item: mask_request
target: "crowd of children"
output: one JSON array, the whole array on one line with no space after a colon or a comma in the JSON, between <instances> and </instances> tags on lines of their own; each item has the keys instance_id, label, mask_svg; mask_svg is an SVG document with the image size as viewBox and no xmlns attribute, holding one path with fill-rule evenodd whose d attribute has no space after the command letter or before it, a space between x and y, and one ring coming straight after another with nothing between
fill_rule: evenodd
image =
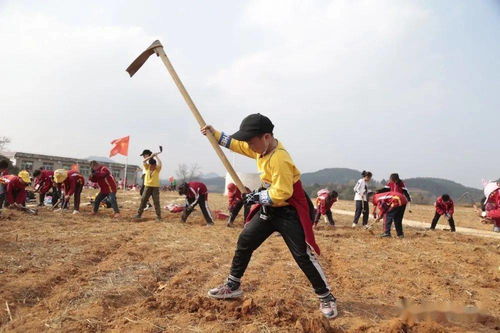
<instances>
[{"instance_id":1,"label":"crowd of children","mask_svg":"<svg viewBox=\"0 0 500 333\"><path fill-rule=\"evenodd\" d=\"M280 234L298 265L308 279L319 300L321 313L329 319L338 315L336 300L326 280L325 275L317 259L320 249L316 243L313 230L323 215L328 226L335 227L332 208L340 195L335 191L326 189L318 190L315 208L302 186L300 173L282 142L278 141L273 134L274 126L270 119L260 114L252 114L243 120L239 130L232 135L217 131L210 125L201 128L202 134L212 133L220 145L240 154L256 160L257 167L261 175L262 187L252 191L247 188L244 194L232 183L227 186L229 216L226 226L232 227L242 207L245 226L239 236L228 276L224 283L208 291L208 296L219 299L240 297L243 293L241 287L242 279L254 251L272 234L276 232ZM38 206L46 204L45 196L51 196L50 206L67 210L73 197L73 215L80 212L81 194L86 183L85 177L76 170L34 170L33 180L25 169L14 176L8 173L9 162L0 159L0 207L21 208L25 206L28 186L33 183L34 190L39 196ZM373 192L368 188L373 174L364 170L353 188L355 209L352 227L357 228L360 218L364 227L369 227L369 202L372 202L375 222L383 220L383 232L380 237L390 238L393 223L397 237L404 238L403 219L407 206L411 201L411 197L404 183L397 173L392 173L384 187ZM152 197L157 221L162 219L160 201L160 174L163 165L158 154L146 149L141 155L143 159L143 182L140 192L141 198L135 219L139 222ZM100 189L92 204L92 214L97 214L103 200L114 210L113 217L121 216L116 195L118 189L117 182L108 168L96 161L90 161L91 175L87 178ZM204 183L193 181L178 185L170 182L186 200L182 212L181 221L185 222L196 207L200 208L207 226L215 224L208 203L208 189ZM484 187L485 198L478 212L485 222L494 224L494 231L500 232L500 185L496 182L489 182ZM451 231L455 233L454 203L448 194L443 194L435 201L435 214L429 229L434 231L441 215L448 221Z\"/></svg>"}]
</instances>

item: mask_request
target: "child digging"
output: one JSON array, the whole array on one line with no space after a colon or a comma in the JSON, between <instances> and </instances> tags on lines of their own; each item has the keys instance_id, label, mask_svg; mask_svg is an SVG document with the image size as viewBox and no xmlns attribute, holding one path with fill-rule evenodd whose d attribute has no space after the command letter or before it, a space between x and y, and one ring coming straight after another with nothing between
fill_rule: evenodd
<instances>
[{"instance_id":1,"label":"child digging","mask_svg":"<svg viewBox=\"0 0 500 333\"><path fill-rule=\"evenodd\" d=\"M249 215L249 221L239 236L229 275L227 281L219 287L209 290L208 295L213 298L221 299L241 297L243 293L240 287L242 277L255 250L272 234L276 231L280 233L297 263L311 283L320 301L320 310L325 317L334 318L338 315L335 297L331 293L324 274L312 250L319 254L320 250L315 241L312 226L311 210L312 204L303 189L300 179L300 173L289 154L284 147L273 135L274 126L268 118L260 114L251 114L243 120L238 131L231 136L217 131L209 124L200 130L205 136L208 131L213 133L219 144L233 151L251 158L256 159L257 165L264 188L245 194L244 199L246 204L258 204L257 209L253 209Z\"/></svg>"},{"instance_id":2,"label":"child digging","mask_svg":"<svg viewBox=\"0 0 500 333\"><path fill-rule=\"evenodd\" d=\"M333 218L331 209L333 205L338 199L338 193L335 191L331 191L331 192L326 189L323 189L319 191L318 190L316 204L316 212L314 220L314 225L317 225L322 214L328 221L327 223L331 226L335 226L335 222Z\"/></svg>"},{"instance_id":3,"label":"child digging","mask_svg":"<svg viewBox=\"0 0 500 333\"><path fill-rule=\"evenodd\" d=\"M430 230L435 230L437 224L441 216L445 216L450 226L451 232L456 232L455 224L453 216L454 212L454 203L448 194L443 194L442 196L438 197L434 205L435 207L435 215L431 223Z\"/></svg>"}]
</instances>

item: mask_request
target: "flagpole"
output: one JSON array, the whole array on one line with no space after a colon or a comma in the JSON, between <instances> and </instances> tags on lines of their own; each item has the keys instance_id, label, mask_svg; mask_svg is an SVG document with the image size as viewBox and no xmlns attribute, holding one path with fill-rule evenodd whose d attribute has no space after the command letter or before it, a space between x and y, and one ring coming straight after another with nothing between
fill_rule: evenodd
<instances>
[{"instance_id":1,"label":"flagpole","mask_svg":"<svg viewBox=\"0 0 500 333\"><path fill-rule=\"evenodd\" d=\"M124 186L123 190L126 190L127 188L127 174L128 158L128 153L126 157L126 158L124 174L124 179L123 186Z\"/></svg>"},{"instance_id":2,"label":"flagpole","mask_svg":"<svg viewBox=\"0 0 500 333\"><path fill-rule=\"evenodd\" d=\"M129 144L130 136L128 136L127 147L126 157L125 170L124 169L125 175L123 176L125 176L124 180L123 185L125 192L127 189L127 177L128 159L128 148Z\"/></svg>"}]
</instances>

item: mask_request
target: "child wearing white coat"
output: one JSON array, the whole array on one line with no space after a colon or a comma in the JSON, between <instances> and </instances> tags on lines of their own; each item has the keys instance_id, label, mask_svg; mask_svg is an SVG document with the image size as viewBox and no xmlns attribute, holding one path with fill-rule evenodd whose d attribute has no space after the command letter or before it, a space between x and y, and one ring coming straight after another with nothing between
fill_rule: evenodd
<instances>
[{"instance_id":1,"label":"child wearing white coat","mask_svg":"<svg viewBox=\"0 0 500 333\"><path fill-rule=\"evenodd\" d=\"M355 196L354 196L356 211L355 209L355 214L352 226L354 229L358 224L359 219L363 214L363 218L362 222L363 226L367 225L369 217L369 206L367 197L369 192L368 191L368 184L371 180L372 176L372 173L368 171L364 171L361 173L362 177L358 181L354 187Z\"/></svg>"}]
</instances>

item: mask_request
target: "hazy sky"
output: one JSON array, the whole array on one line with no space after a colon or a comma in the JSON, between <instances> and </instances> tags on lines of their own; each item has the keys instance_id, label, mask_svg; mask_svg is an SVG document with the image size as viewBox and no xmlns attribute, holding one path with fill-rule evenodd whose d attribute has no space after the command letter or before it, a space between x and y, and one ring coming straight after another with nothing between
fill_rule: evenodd
<instances>
[{"instance_id":1,"label":"hazy sky","mask_svg":"<svg viewBox=\"0 0 500 333\"><path fill-rule=\"evenodd\" d=\"M500 1L488 0L413 1L373 0L294 1L290 0L210 1L0 1L0 108L1 112L0 135L11 137L10 150L78 157L109 154L111 139L131 135L130 163L140 163L138 155L144 147L155 150L160 143L164 146L165 178L173 174L179 163L200 163L203 172L225 173L206 139L198 134L198 126L160 60L153 56L131 80L125 70L130 62L156 39L160 39L175 68L207 122L229 132L235 131L243 117L250 113L260 112L270 117L276 126L275 134L286 146L301 171L306 172L328 167L343 167L372 170L377 179L386 178L390 172L399 172L402 177L429 176L446 178L479 188L482 178L500 178L499 130L500 94ZM238 171L255 172L254 162L236 157ZM125 157L115 157L121 163Z\"/></svg>"}]
</instances>

